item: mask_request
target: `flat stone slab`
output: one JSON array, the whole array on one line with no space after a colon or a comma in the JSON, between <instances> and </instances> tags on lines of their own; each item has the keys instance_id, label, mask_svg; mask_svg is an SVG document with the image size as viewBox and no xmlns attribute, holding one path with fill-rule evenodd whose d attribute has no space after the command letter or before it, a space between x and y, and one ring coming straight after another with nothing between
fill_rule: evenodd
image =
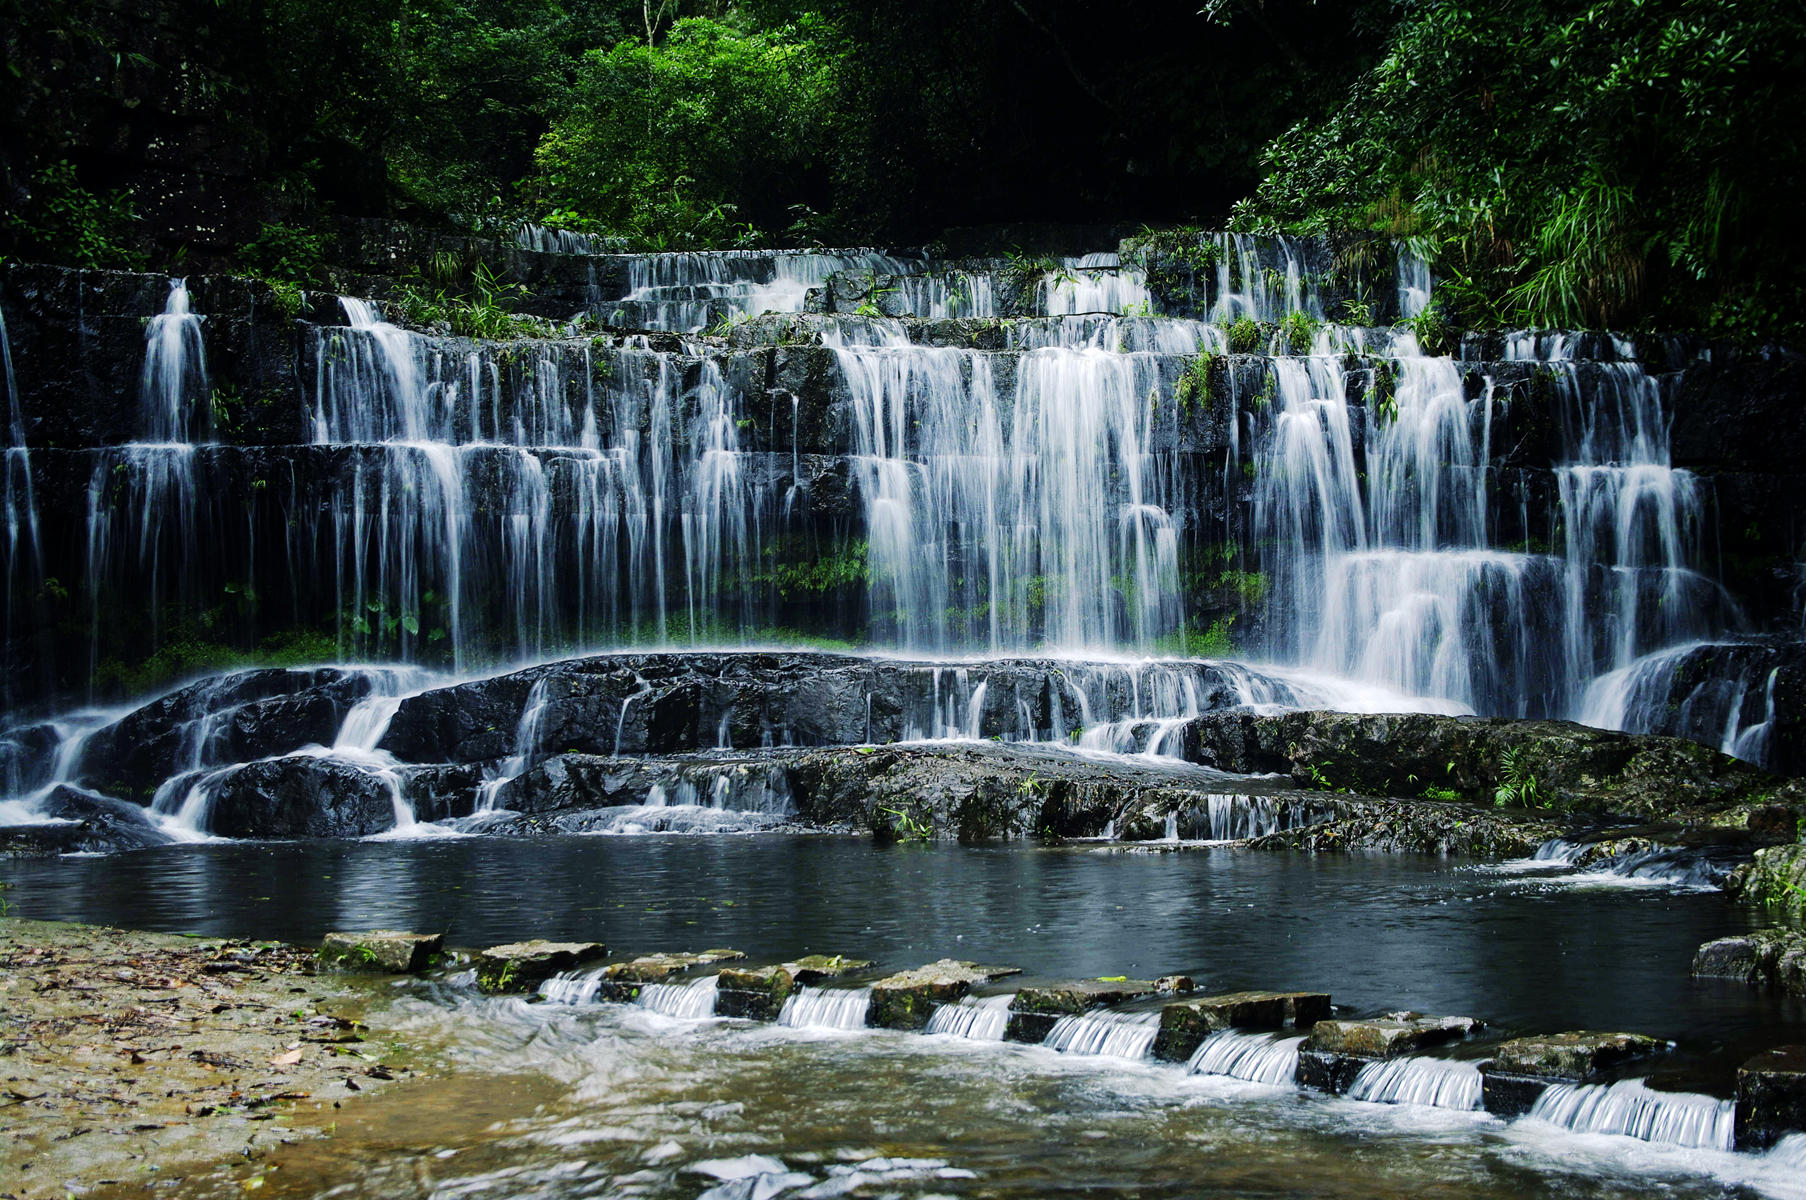
<instances>
[{"instance_id":1,"label":"flat stone slab","mask_svg":"<svg viewBox=\"0 0 1806 1200\"><path fill-rule=\"evenodd\" d=\"M777 964L760 967L724 967L719 973L715 1015L762 1021L775 1021L781 1013L785 1002L800 983L789 964Z\"/></svg>"},{"instance_id":2,"label":"flat stone slab","mask_svg":"<svg viewBox=\"0 0 1806 1200\"><path fill-rule=\"evenodd\" d=\"M1806 935L1789 929L1771 928L1704 943L1696 952L1691 972L1694 977L1735 979L1751 984L1774 987L1798 995L1806 995Z\"/></svg>"},{"instance_id":3,"label":"flat stone slab","mask_svg":"<svg viewBox=\"0 0 1806 1200\"><path fill-rule=\"evenodd\" d=\"M925 1027L935 1007L958 1002L977 985L1020 973L1020 968L987 966L959 960L943 959L916 969L891 976L874 984L868 1024L875 1027L917 1031Z\"/></svg>"},{"instance_id":4,"label":"flat stone slab","mask_svg":"<svg viewBox=\"0 0 1806 1200\"><path fill-rule=\"evenodd\" d=\"M1099 1006L1113 1006L1153 994L1158 990L1154 981L1125 980L1077 980L1021 988L1010 1006L1012 1010L1027 1013L1068 1015L1079 1014Z\"/></svg>"},{"instance_id":5,"label":"flat stone slab","mask_svg":"<svg viewBox=\"0 0 1806 1200\"><path fill-rule=\"evenodd\" d=\"M836 955L817 955L805 956L785 965L793 975L797 983L812 986L821 982L870 968L875 964L871 961Z\"/></svg>"},{"instance_id":6,"label":"flat stone slab","mask_svg":"<svg viewBox=\"0 0 1806 1200\"><path fill-rule=\"evenodd\" d=\"M1304 1029L1325 1020L1331 1011L1331 998L1327 993L1301 992L1246 991L1186 999L1163 1006L1153 1053L1158 1059L1186 1062L1209 1035L1232 1027L1255 1028L1279 1028L1289 1024Z\"/></svg>"},{"instance_id":7,"label":"flat stone slab","mask_svg":"<svg viewBox=\"0 0 1806 1200\"><path fill-rule=\"evenodd\" d=\"M1754 1056L1738 1069L1735 1117L1735 1145L1741 1150L1766 1150L1790 1133L1806 1132L1806 1044L1779 1047Z\"/></svg>"},{"instance_id":8,"label":"flat stone slab","mask_svg":"<svg viewBox=\"0 0 1806 1200\"><path fill-rule=\"evenodd\" d=\"M1321 1020L1316 1022L1303 1049L1322 1054L1351 1056L1370 1059L1390 1058L1411 1054L1421 1049L1461 1038L1483 1028L1483 1022L1463 1016L1427 1016L1413 1012L1398 1012L1367 1020Z\"/></svg>"},{"instance_id":9,"label":"flat stone slab","mask_svg":"<svg viewBox=\"0 0 1806 1200\"><path fill-rule=\"evenodd\" d=\"M1485 1069L1491 1073L1550 1081L1588 1082L1597 1078L1604 1072L1628 1060L1667 1048L1668 1043L1660 1039L1638 1034L1589 1031L1571 1031L1562 1033L1518 1038L1500 1044Z\"/></svg>"},{"instance_id":10,"label":"flat stone slab","mask_svg":"<svg viewBox=\"0 0 1806 1200\"><path fill-rule=\"evenodd\" d=\"M321 966L344 970L354 970L396 974L409 974L423 970L431 964L443 947L443 935L386 930L372 930L359 933L335 932L326 935L318 952L318 961Z\"/></svg>"},{"instance_id":11,"label":"flat stone slab","mask_svg":"<svg viewBox=\"0 0 1806 1200\"><path fill-rule=\"evenodd\" d=\"M612 964L603 970L603 979L617 983L658 983L691 969L716 963L742 960L747 956L740 951L729 949L714 949L698 953L659 953L641 956L630 961Z\"/></svg>"},{"instance_id":12,"label":"flat stone slab","mask_svg":"<svg viewBox=\"0 0 1806 1200\"><path fill-rule=\"evenodd\" d=\"M532 991L551 976L605 958L608 950L602 943L592 942L557 943L538 938L529 941L491 947L483 951L477 958L477 984L480 990L492 994Z\"/></svg>"}]
</instances>

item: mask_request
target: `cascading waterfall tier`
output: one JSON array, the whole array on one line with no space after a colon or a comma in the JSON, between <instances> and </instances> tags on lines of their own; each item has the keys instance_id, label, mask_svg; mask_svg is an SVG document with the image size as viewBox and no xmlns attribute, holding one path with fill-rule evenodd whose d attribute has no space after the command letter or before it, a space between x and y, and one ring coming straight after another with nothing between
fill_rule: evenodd
<instances>
[{"instance_id":1,"label":"cascading waterfall tier","mask_svg":"<svg viewBox=\"0 0 1806 1200\"><path fill-rule=\"evenodd\" d=\"M143 334L137 423L128 437L81 452L83 522L47 535L24 406L8 397L8 642L13 659L50 620L29 597L77 578L89 626L89 676L122 679L121 657L198 634L248 648L275 634L328 632L334 658L437 663L458 670L632 645L759 645L809 631L921 654L1246 655L1284 668L1251 673L1246 702L1556 716L1691 735L1756 761L1772 761L1786 688L1752 661L1663 697L1692 646L1729 645L1744 617L1712 575L1712 489L1671 460L1676 374L1648 370L1624 338L1525 331L1496 342L1470 336L1456 358L1422 352L1414 328L1335 324L1336 317L1421 314L1434 304L1430 272L1402 249L1344 263L1326 243L1207 234L1182 256L1108 253L1041 262L943 262L870 250L617 255L593 240L527 228L513 256L544 254L622 285L590 310L643 331L491 343L407 331L356 297L306 310L288 443L239 444L232 387L216 394L207 372L208 341L227 319L209 282L173 280ZM968 692L907 736L1047 736L1114 753L1170 755L1179 721L1210 705L1179 690L1105 716L1039 714L999 731L990 697ZM497 795L538 752L523 742L489 781ZM841 304L845 282L867 287L867 302Z\"/></svg>"},{"instance_id":2,"label":"cascading waterfall tier","mask_svg":"<svg viewBox=\"0 0 1806 1200\"><path fill-rule=\"evenodd\" d=\"M1554 1084L1542 1093L1531 1108L1530 1116L1574 1132L1614 1134L1685 1147L1731 1150L1734 1136L1734 1102L1697 1094L1654 1091L1639 1080L1625 1080L1610 1085Z\"/></svg>"}]
</instances>

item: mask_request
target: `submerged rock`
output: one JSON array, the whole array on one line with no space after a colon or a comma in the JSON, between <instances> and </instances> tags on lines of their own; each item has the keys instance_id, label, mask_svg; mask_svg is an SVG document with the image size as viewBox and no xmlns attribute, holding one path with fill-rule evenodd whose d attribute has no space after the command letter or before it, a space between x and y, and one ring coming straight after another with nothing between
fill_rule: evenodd
<instances>
[{"instance_id":1,"label":"submerged rock","mask_svg":"<svg viewBox=\"0 0 1806 1200\"><path fill-rule=\"evenodd\" d=\"M1702 945L1695 954L1691 974L1696 977L1736 979L1748 983L1774 987L1798 995L1806 995L1806 934L1784 928L1772 928L1715 940Z\"/></svg>"},{"instance_id":2,"label":"submerged rock","mask_svg":"<svg viewBox=\"0 0 1806 1200\"><path fill-rule=\"evenodd\" d=\"M1736 1119L1736 1146L1744 1150L1766 1150L1788 1134L1806 1131L1806 1046L1795 1045L1775 1048L1753 1057L1740 1067L1737 1074Z\"/></svg>"},{"instance_id":3,"label":"submerged rock","mask_svg":"<svg viewBox=\"0 0 1806 1200\"><path fill-rule=\"evenodd\" d=\"M1308 1028L1329 1017L1332 998L1326 993L1248 991L1195 998L1165 1005L1161 1010L1160 1027L1153 1047L1154 1056L1168 1061L1187 1062L1209 1035L1231 1028L1279 1028L1288 1024L1298 1028Z\"/></svg>"},{"instance_id":4,"label":"submerged rock","mask_svg":"<svg viewBox=\"0 0 1806 1200\"><path fill-rule=\"evenodd\" d=\"M318 961L321 966L345 970L358 970L397 974L412 974L424 969L436 959L443 946L443 935L384 930L372 930L359 933L327 933L318 952Z\"/></svg>"},{"instance_id":5,"label":"submerged rock","mask_svg":"<svg viewBox=\"0 0 1806 1200\"><path fill-rule=\"evenodd\" d=\"M604 944L593 942L557 943L540 939L490 947L477 957L476 980L479 989L487 993L516 993L532 991L552 976L604 958L608 953Z\"/></svg>"},{"instance_id":6,"label":"submerged rock","mask_svg":"<svg viewBox=\"0 0 1806 1200\"><path fill-rule=\"evenodd\" d=\"M989 967L966 961L943 959L916 969L891 976L873 985L868 1021L874 1027L921 1031L937 1006L956 1003L970 993L974 986L1019 973L1019 968Z\"/></svg>"}]
</instances>

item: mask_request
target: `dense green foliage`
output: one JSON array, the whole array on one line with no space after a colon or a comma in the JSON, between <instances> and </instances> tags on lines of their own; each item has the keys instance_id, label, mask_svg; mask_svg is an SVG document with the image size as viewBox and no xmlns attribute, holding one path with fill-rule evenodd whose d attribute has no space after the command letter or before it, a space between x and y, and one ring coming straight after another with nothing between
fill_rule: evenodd
<instances>
[{"instance_id":1,"label":"dense green foliage","mask_svg":"<svg viewBox=\"0 0 1806 1200\"><path fill-rule=\"evenodd\" d=\"M532 185L547 220L562 226L626 236L638 245L725 245L757 231L784 227L784 212L773 206L787 195L808 194L807 177L825 164L836 138L836 101L843 61L819 21L748 33L713 19L689 18L677 22L666 39L654 46L629 41L588 55L568 107L535 152L539 170Z\"/></svg>"},{"instance_id":2,"label":"dense green foliage","mask_svg":"<svg viewBox=\"0 0 1806 1200\"><path fill-rule=\"evenodd\" d=\"M1512 0L1481 6L1462 0L1417 0L1406 5L1386 56L1328 120L1299 122L1268 149L1269 176L1237 213L1245 228L1373 228L1418 240L1434 259L1458 318L1468 323L1591 326L1677 325L1799 336L1803 302L1797 216L1803 179L1798 99L1806 72L1806 10L1793 0Z\"/></svg>"},{"instance_id":3,"label":"dense green foliage","mask_svg":"<svg viewBox=\"0 0 1806 1200\"><path fill-rule=\"evenodd\" d=\"M1792 224L1802 183L1798 99L1806 72L1806 11L1794 0L1376 0L1331 4L1302 0L764 0L218 0L0 0L0 40L9 82L0 101L0 253L100 265L186 262L247 268L290 283L313 279L329 255L332 217L397 217L436 228L496 233L526 219L649 247L946 239L949 247L1010 245L1014 233L949 228L1050 221L1101 226L1224 219L1255 229L1367 228L1415 239L1434 258L1451 322L1686 327L1798 339L1806 303Z\"/></svg>"}]
</instances>

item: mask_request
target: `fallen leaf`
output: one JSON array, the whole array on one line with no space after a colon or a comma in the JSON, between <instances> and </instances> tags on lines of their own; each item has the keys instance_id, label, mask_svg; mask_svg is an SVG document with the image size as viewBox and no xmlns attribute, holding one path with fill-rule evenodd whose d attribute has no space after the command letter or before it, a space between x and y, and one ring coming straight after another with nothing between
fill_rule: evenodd
<instances>
[{"instance_id":1,"label":"fallen leaf","mask_svg":"<svg viewBox=\"0 0 1806 1200\"><path fill-rule=\"evenodd\" d=\"M281 1066L287 1066L297 1064L301 1060L303 1052L298 1049L271 1057L270 1061L272 1065Z\"/></svg>"}]
</instances>

